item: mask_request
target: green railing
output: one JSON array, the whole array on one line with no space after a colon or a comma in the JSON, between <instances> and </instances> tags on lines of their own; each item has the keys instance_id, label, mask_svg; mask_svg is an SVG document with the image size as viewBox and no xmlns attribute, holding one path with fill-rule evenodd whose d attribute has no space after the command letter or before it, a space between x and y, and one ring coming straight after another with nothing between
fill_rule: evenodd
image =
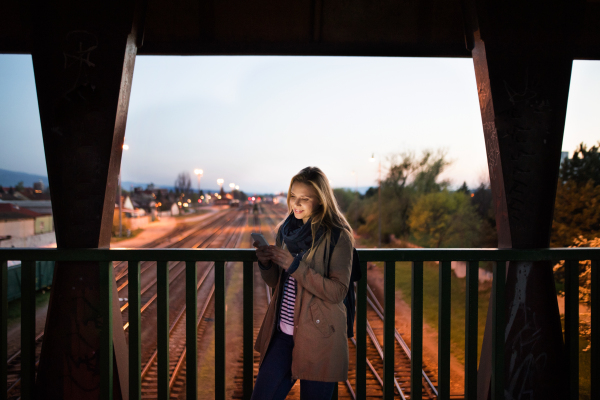
<instances>
[{"instance_id":1,"label":"green railing","mask_svg":"<svg viewBox=\"0 0 600 400\"><path fill-rule=\"evenodd\" d=\"M112 313L113 261L128 261L129 297L129 377L130 399L139 399L141 395L141 350L140 261L157 261L158 329L158 398L169 398L169 271L167 265L169 261L186 261L186 338L194 338L186 341L186 387L188 399L196 398L198 381L197 370L197 275L196 262L215 262L215 387L217 399L225 399L225 262L243 262L243 398L250 398L253 385L253 263L256 259L253 249L87 249L77 250L55 249L0 249L1 282L0 287L1 312L0 353L3 359L7 358L6 342L7 338L7 260L22 260L21 342L22 354L21 379L21 396L23 400L31 399L35 377L35 261L91 261L99 263L102 305L101 354L101 399L111 399L113 388ZM465 399L476 399L477 381L477 344L478 276L479 262L494 261L493 274L492 343L492 399L504 399L504 294L506 261L566 261L565 298L565 334L569 365L569 400L578 399L579 311L579 260L592 260L592 302L591 329L592 335L591 398L600 398L600 353L598 305L600 301L598 294L600 249L569 249L506 250L498 249L359 249L364 277L367 271L367 262L384 262L384 314L395 316L395 262L412 262L411 286L411 400L421 400L423 324L423 261L439 261L439 316L438 399L448 400L450 396L450 283L451 261L466 261L465 380ZM356 380L354 391L358 399L366 399L367 303L367 280L363 278L357 285L356 341ZM394 399L394 345L395 333L394 318L384 318L384 366L383 383L384 399ZM0 379L3 383L0 398L5 397L7 372L5 363L1 363Z\"/></svg>"}]
</instances>

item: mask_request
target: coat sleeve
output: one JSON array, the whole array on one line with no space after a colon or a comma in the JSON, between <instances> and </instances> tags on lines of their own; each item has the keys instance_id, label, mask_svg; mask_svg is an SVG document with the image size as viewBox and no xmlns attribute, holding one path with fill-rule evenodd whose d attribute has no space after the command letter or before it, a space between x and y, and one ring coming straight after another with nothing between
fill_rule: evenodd
<instances>
[{"instance_id":1,"label":"coat sleeve","mask_svg":"<svg viewBox=\"0 0 600 400\"><path fill-rule=\"evenodd\" d=\"M270 261L268 266L264 266L259 263L259 269L262 277L265 282L268 286L273 288L277 286L279 279L280 273L282 269L280 266ZM277 234L276 242L276 246L280 247L281 245L279 238L279 234Z\"/></svg>"},{"instance_id":2,"label":"coat sleeve","mask_svg":"<svg viewBox=\"0 0 600 400\"><path fill-rule=\"evenodd\" d=\"M351 275L353 247L348 233L343 232L334 248L331 258L329 268L329 276L325 277L320 274L310 267L310 263L306 261L301 261L297 270L291 274L304 289L323 300L335 304L342 302L347 294Z\"/></svg>"}]
</instances>

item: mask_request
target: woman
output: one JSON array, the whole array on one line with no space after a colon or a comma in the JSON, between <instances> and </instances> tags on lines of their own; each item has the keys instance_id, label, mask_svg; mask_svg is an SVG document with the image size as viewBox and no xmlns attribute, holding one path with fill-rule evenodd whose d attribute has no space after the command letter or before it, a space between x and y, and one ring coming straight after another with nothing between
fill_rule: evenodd
<instances>
[{"instance_id":1,"label":"woman","mask_svg":"<svg viewBox=\"0 0 600 400\"><path fill-rule=\"evenodd\" d=\"M340 211L326 176L318 167L306 167L291 179L287 200L289 214L279 228L275 246L258 247L256 252L262 277L269 286L275 288L271 301L256 341L255 348L261 355L258 374L252 398L256 400L269 400L284 399L296 380L300 378L301 398L315 400L331 398L337 382L347 380L348 360L346 310L343 301L347 293L350 280L354 242L350 226ZM335 244L331 243L333 230L339 238Z\"/></svg>"}]
</instances>

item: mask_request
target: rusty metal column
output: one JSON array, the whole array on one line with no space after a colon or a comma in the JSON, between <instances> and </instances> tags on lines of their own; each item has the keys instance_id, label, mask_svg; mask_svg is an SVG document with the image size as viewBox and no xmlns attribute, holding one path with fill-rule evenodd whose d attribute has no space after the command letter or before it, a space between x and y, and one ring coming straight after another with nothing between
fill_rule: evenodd
<instances>
[{"instance_id":1,"label":"rusty metal column","mask_svg":"<svg viewBox=\"0 0 600 400\"><path fill-rule=\"evenodd\" d=\"M109 248L116 192L135 58L141 35L143 4L134 0L118 1L47 1L33 0L31 9L34 34L32 56L58 248ZM96 399L100 396L98 359L100 352L99 307L100 295L98 263L69 262L56 265L36 385L36 397L47 399ZM113 284L114 399L127 398L127 349L115 283Z\"/></svg>"},{"instance_id":2,"label":"rusty metal column","mask_svg":"<svg viewBox=\"0 0 600 400\"><path fill-rule=\"evenodd\" d=\"M574 1L467 0L465 9L467 45L472 48L499 239L499 248L546 248L549 243L573 57L571 52L582 3ZM510 399L531 398L566 398L567 380L561 326L551 266L549 262L510 263L507 271L505 315L505 393ZM491 362L491 311L488 315L478 377L478 399L487 399L490 392Z\"/></svg>"}]
</instances>

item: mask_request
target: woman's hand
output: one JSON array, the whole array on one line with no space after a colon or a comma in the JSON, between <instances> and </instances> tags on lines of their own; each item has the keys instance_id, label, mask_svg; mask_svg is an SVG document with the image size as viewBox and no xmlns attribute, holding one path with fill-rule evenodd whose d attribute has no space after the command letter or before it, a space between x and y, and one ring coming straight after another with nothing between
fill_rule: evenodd
<instances>
[{"instance_id":1,"label":"woman's hand","mask_svg":"<svg viewBox=\"0 0 600 400\"><path fill-rule=\"evenodd\" d=\"M287 249L285 250L275 246L270 245L267 250L270 255L270 260L274 262L286 270L288 269L294 260L294 258ZM258 256L258 251L257 254Z\"/></svg>"},{"instance_id":2,"label":"woman's hand","mask_svg":"<svg viewBox=\"0 0 600 400\"><path fill-rule=\"evenodd\" d=\"M271 253L269 251L269 246L260 246L259 248L259 242L257 241L253 243L253 246L256 247L256 254L259 261L265 268L269 265Z\"/></svg>"}]
</instances>

